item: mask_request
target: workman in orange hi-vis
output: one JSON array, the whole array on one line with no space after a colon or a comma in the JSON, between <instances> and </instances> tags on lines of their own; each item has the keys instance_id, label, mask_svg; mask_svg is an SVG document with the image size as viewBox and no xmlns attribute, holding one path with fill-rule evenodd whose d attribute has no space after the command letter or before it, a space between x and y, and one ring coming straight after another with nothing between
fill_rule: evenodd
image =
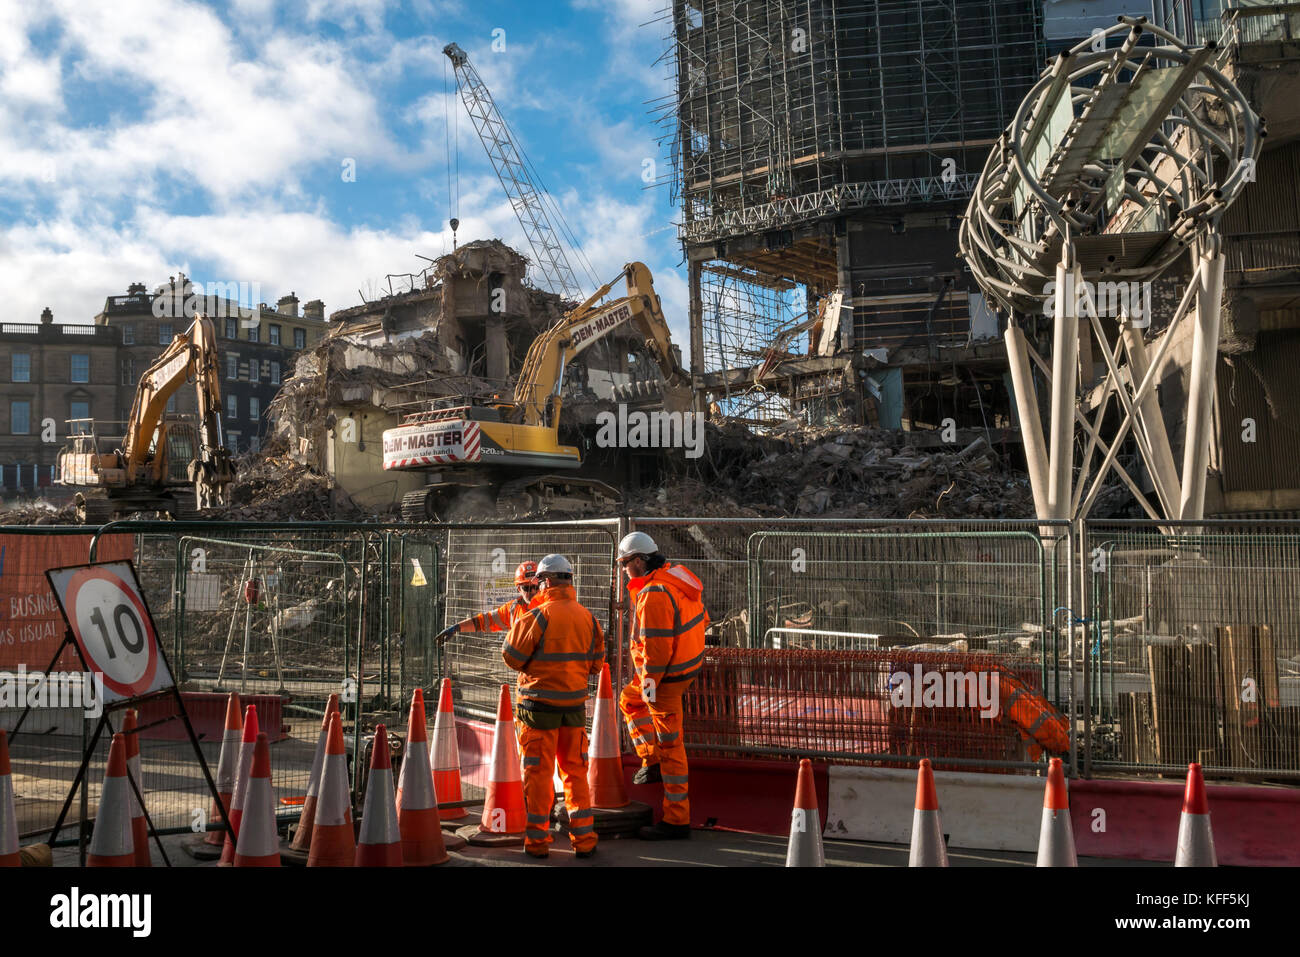
<instances>
[{"instance_id":1,"label":"workman in orange hi-vis","mask_svg":"<svg viewBox=\"0 0 1300 957\"><path fill-rule=\"evenodd\" d=\"M516 619L525 612L538 591L537 562L525 561L518 565L515 575L516 597L494 609L474 615L449 626L436 636L437 642L442 643L458 632L507 632Z\"/></svg>"},{"instance_id":2,"label":"workman in orange hi-vis","mask_svg":"<svg viewBox=\"0 0 1300 957\"><path fill-rule=\"evenodd\" d=\"M662 821L639 829L639 837L650 840L690 838L690 817L688 763L683 738L683 695L702 668L708 617L701 600L703 583L686 567L668 562L648 534L635 531L620 540L617 561L628 577L627 585L633 608L630 648L635 674L632 682L621 690L619 705L642 766L633 779L637 785L662 781L665 790Z\"/></svg>"},{"instance_id":3,"label":"workman in orange hi-vis","mask_svg":"<svg viewBox=\"0 0 1300 957\"><path fill-rule=\"evenodd\" d=\"M512 625L501 650L506 665L519 672L515 712L521 758L526 815L525 852L534 857L546 857L551 840L549 825L554 796L552 770L557 762L564 789L572 848L578 858L593 856L597 842L588 784L588 743L586 731L586 706L589 677L600 674L604 658L604 633L593 615L576 600L572 566L563 556L551 554L539 561L536 572L541 587L537 597Z\"/></svg>"}]
</instances>

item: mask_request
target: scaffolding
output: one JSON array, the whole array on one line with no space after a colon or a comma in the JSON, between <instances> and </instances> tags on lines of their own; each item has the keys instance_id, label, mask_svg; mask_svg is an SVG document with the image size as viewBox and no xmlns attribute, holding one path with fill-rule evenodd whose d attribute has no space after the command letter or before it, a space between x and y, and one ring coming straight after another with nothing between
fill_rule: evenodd
<instances>
[{"instance_id":1,"label":"scaffolding","mask_svg":"<svg viewBox=\"0 0 1300 957\"><path fill-rule=\"evenodd\" d=\"M688 244L714 242L860 208L963 199L973 186L983 158L1038 73L1043 55L1040 4L1031 0L674 0L662 19L667 25L665 62L677 93L659 103L664 143L671 156L674 199L683 205L682 239Z\"/></svg>"},{"instance_id":2,"label":"scaffolding","mask_svg":"<svg viewBox=\"0 0 1300 957\"><path fill-rule=\"evenodd\" d=\"M762 363L783 330L796 323L800 312L798 288L794 283L776 280L716 262L702 268L701 283L705 333L704 342L705 369L725 371L750 369ZM757 423L769 423L787 418L791 412L789 400L757 378L740 387L723 390L717 401L724 415Z\"/></svg>"}]
</instances>

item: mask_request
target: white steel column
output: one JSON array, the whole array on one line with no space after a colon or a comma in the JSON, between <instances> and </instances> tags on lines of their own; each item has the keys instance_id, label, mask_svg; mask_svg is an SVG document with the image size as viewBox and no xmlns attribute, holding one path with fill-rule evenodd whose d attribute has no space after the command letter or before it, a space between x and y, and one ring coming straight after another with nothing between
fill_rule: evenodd
<instances>
[{"instance_id":1,"label":"white steel column","mask_svg":"<svg viewBox=\"0 0 1300 957\"><path fill-rule=\"evenodd\" d=\"M1173 503L1181 503L1181 493L1177 469L1157 395L1153 388L1137 407L1152 457L1147 463L1157 487L1163 489L1162 499L1167 517L1173 517ZM1131 374L1131 385L1134 391L1145 378L1150 364L1142 328L1134 328L1126 315L1122 331Z\"/></svg>"},{"instance_id":2,"label":"white steel column","mask_svg":"<svg viewBox=\"0 0 1300 957\"><path fill-rule=\"evenodd\" d=\"M1012 318L1008 323L1005 338L1022 439L1037 517L1048 518L1048 461L1040 416L1024 334Z\"/></svg>"},{"instance_id":3,"label":"white steel column","mask_svg":"<svg viewBox=\"0 0 1300 957\"><path fill-rule=\"evenodd\" d=\"M1220 325L1220 312L1224 270L1224 258L1219 247L1219 236L1211 236L1202 247L1201 264L1191 362L1189 368L1189 396L1182 478L1182 492L1179 517L1184 520L1198 520L1203 518L1206 481L1212 432L1212 415Z\"/></svg>"},{"instance_id":4,"label":"white steel column","mask_svg":"<svg viewBox=\"0 0 1300 957\"><path fill-rule=\"evenodd\" d=\"M1077 385L1079 336L1077 290L1082 288L1082 274L1075 260L1072 243L1067 242L1063 247L1062 261L1056 268L1052 393L1051 400L1050 470L1047 517L1053 519L1071 519L1074 422Z\"/></svg>"}]
</instances>

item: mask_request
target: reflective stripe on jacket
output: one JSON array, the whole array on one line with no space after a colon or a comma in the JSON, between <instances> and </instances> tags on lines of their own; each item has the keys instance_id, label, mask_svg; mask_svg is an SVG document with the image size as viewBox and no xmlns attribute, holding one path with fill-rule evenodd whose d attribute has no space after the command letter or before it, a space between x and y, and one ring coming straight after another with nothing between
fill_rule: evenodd
<instances>
[{"instance_id":1,"label":"reflective stripe on jacket","mask_svg":"<svg viewBox=\"0 0 1300 957\"><path fill-rule=\"evenodd\" d=\"M518 691L521 706L533 706L545 712L585 707L589 676L600 673L604 655L604 637L601 627L592 614L577 601L573 585L546 587L514 622L502 647L502 657L507 666L519 672Z\"/></svg>"},{"instance_id":2,"label":"reflective stripe on jacket","mask_svg":"<svg viewBox=\"0 0 1300 957\"><path fill-rule=\"evenodd\" d=\"M643 577L629 580L628 586L634 608L631 653L638 676L660 682L684 681L693 678L701 669L704 655L705 631L710 621L701 600L703 583L683 565L667 564Z\"/></svg>"},{"instance_id":3,"label":"reflective stripe on jacket","mask_svg":"<svg viewBox=\"0 0 1300 957\"><path fill-rule=\"evenodd\" d=\"M527 610L528 604L519 596L490 611L478 613L469 619L473 626L466 630L474 632L499 632L508 631L516 619Z\"/></svg>"}]
</instances>

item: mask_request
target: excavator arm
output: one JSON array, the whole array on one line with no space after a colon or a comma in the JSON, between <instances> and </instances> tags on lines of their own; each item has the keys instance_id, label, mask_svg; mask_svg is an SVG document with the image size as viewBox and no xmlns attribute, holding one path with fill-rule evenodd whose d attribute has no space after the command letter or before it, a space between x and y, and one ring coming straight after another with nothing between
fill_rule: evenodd
<instances>
[{"instance_id":1,"label":"excavator arm","mask_svg":"<svg viewBox=\"0 0 1300 957\"><path fill-rule=\"evenodd\" d=\"M611 280L554 326L535 340L522 366L515 388L516 414L525 425L553 425L558 423L560 404L559 392L565 368L582 351L619 328L630 323L637 328L647 349L658 365L667 384L666 395L671 404L684 408L689 405L691 385L689 376L680 366L671 347L671 337L649 269L640 262L626 264L620 276L626 284L627 295L608 303L601 302L618 280Z\"/></svg>"},{"instance_id":2,"label":"excavator arm","mask_svg":"<svg viewBox=\"0 0 1300 957\"><path fill-rule=\"evenodd\" d=\"M189 477L195 484L198 508L225 504L226 491L234 476L230 453L224 446L220 417L221 399L215 327L209 318L199 316L184 334L178 335L141 378L132 406L120 455L128 487L147 481L160 481L152 455L167 403L179 388L192 378L196 386L199 423L199 447L197 456L189 467Z\"/></svg>"}]
</instances>

